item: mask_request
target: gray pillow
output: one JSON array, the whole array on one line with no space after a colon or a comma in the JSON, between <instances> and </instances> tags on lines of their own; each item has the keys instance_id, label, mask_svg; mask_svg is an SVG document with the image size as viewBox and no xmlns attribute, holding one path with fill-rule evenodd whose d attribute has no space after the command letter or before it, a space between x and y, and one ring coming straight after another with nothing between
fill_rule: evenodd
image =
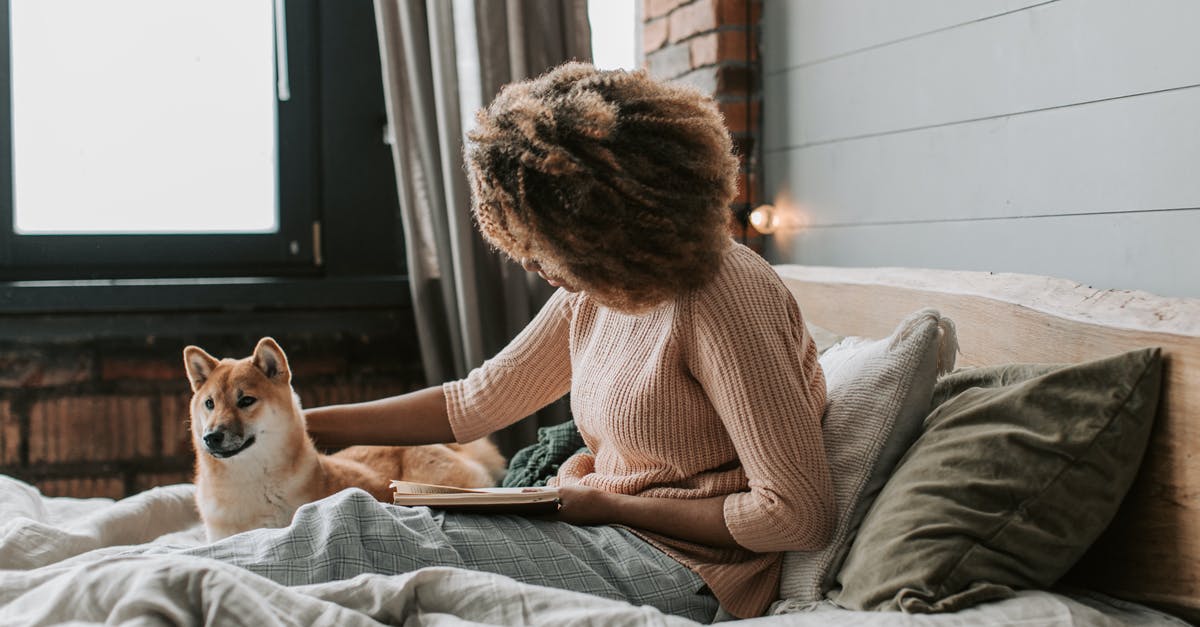
<instances>
[{"instance_id":1,"label":"gray pillow","mask_svg":"<svg viewBox=\"0 0 1200 627\"><path fill-rule=\"evenodd\" d=\"M1162 363L1160 349L1152 348L1071 366L1021 365L974 369L951 375L939 382L933 396L946 400L926 418L924 432L904 457L866 517L838 577L841 588L829 594L838 605L855 610L898 610L915 613L954 611L977 603L1011 596L1013 589L1047 588L1063 575L1107 526L1137 473L1158 402Z\"/></svg>"},{"instance_id":2,"label":"gray pillow","mask_svg":"<svg viewBox=\"0 0 1200 627\"><path fill-rule=\"evenodd\" d=\"M790 607L820 601L834 583L834 578L863 517L904 452L920 432L921 422L929 411L931 394L939 371L952 368L957 347L953 324L934 310L926 308L907 317L888 338L873 341L862 338L846 338L822 354L820 360L826 379L828 402L821 426L837 505L837 522L832 542L822 550L788 552L784 554L780 594Z\"/></svg>"}]
</instances>

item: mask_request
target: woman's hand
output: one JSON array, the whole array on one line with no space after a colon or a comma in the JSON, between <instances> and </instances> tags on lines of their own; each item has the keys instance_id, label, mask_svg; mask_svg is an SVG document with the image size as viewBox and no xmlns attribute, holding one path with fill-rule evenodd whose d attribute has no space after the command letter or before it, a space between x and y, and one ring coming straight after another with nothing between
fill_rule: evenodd
<instances>
[{"instance_id":1,"label":"woman's hand","mask_svg":"<svg viewBox=\"0 0 1200 627\"><path fill-rule=\"evenodd\" d=\"M611 493L582 485L559 486L560 509L557 514L558 520L577 525L593 525L620 524L714 547L741 548L732 537L724 522L723 509L724 496L696 499L652 498Z\"/></svg>"},{"instance_id":2,"label":"woman's hand","mask_svg":"<svg viewBox=\"0 0 1200 627\"><path fill-rule=\"evenodd\" d=\"M620 496L594 488L580 485L570 485L559 488L560 508L557 513L557 520L577 525L599 525L617 522L611 498Z\"/></svg>"}]
</instances>

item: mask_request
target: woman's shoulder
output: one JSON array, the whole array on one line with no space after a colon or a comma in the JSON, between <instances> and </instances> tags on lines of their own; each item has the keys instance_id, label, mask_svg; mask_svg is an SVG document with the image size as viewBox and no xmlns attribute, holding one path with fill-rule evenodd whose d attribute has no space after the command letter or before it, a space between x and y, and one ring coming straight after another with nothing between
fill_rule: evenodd
<instances>
[{"instance_id":1,"label":"woman's shoulder","mask_svg":"<svg viewBox=\"0 0 1200 627\"><path fill-rule=\"evenodd\" d=\"M688 295L688 306L693 323L705 321L718 322L732 318L744 319L748 316L760 319L792 318L796 307L794 299L778 275L768 262L756 253L742 244L732 241L722 258L722 266L716 275L707 284Z\"/></svg>"},{"instance_id":2,"label":"woman's shoulder","mask_svg":"<svg viewBox=\"0 0 1200 627\"><path fill-rule=\"evenodd\" d=\"M720 270L707 284L697 290L695 295L700 300L741 298L761 292L769 294L773 297L789 292L772 266L762 257L746 246L732 240L722 257Z\"/></svg>"},{"instance_id":3,"label":"woman's shoulder","mask_svg":"<svg viewBox=\"0 0 1200 627\"><path fill-rule=\"evenodd\" d=\"M803 354L805 333L801 314L794 297L768 262L746 247L736 244L724 256L724 265L710 283L690 296L685 315L681 316L681 331L688 349L686 358L695 372L705 369L730 367L729 360L741 360L743 364L793 358L780 356Z\"/></svg>"}]
</instances>

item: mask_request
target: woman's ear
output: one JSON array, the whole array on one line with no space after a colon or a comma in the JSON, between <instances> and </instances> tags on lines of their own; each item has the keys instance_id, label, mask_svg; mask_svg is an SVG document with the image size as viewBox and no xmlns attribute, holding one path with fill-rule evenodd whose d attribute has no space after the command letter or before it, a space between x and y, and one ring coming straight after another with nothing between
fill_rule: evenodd
<instances>
[{"instance_id":1,"label":"woman's ear","mask_svg":"<svg viewBox=\"0 0 1200 627\"><path fill-rule=\"evenodd\" d=\"M275 340L269 337L264 337L258 343L253 354L253 363L268 379L280 381L285 384L290 384L290 370L286 356Z\"/></svg>"},{"instance_id":2,"label":"woman's ear","mask_svg":"<svg viewBox=\"0 0 1200 627\"><path fill-rule=\"evenodd\" d=\"M197 346L192 345L186 347L183 352L185 368L194 393L207 381L215 367L219 364L218 360Z\"/></svg>"}]
</instances>

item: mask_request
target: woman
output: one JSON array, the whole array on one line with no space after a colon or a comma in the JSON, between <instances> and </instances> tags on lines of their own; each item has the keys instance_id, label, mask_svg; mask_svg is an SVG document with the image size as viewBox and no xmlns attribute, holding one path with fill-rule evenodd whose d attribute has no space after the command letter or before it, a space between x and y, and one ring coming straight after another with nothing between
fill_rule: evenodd
<instances>
[{"instance_id":1,"label":"woman","mask_svg":"<svg viewBox=\"0 0 1200 627\"><path fill-rule=\"evenodd\" d=\"M556 520L438 514L417 508L396 516L432 518L453 545L468 536L492 540L486 551L455 547L465 566L507 574L523 581L614 596L707 622L720 605L737 617L758 616L777 595L782 550L822 548L831 532L834 506L820 428L825 399L824 378L794 300L767 263L728 237L728 206L734 195L737 165L726 128L712 100L688 88L654 82L644 72L598 71L585 64L566 64L539 78L507 86L479 118L466 152L476 221L487 241L559 289L527 328L502 351L460 381L374 402L309 409L309 432L326 444L415 444L473 440L507 426L570 392L574 419L593 454L578 454L563 465L557 479L563 503Z\"/></svg>"}]
</instances>

